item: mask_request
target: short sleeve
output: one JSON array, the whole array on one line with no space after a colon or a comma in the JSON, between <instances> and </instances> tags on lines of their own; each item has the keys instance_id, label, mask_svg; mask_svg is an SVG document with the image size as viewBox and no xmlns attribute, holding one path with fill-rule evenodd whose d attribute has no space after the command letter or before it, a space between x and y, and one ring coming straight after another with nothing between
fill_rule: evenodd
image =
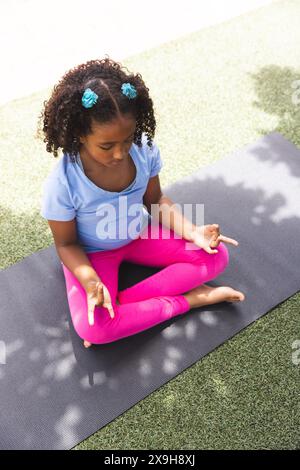
<instances>
[{"instance_id":1,"label":"short sleeve","mask_svg":"<svg viewBox=\"0 0 300 470\"><path fill-rule=\"evenodd\" d=\"M59 178L52 177L48 177L44 183L43 188L43 193L41 201L41 206L40 215L45 218L49 220L65 221L69 221L75 218L76 212L71 201L67 186L61 182Z\"/></svg>"},{"instance_id":2,"label":"short sleeve","mask_svg":"<svg viewBox=\"0 0 300 470\"><path fill-rule=\"evenodd\" d=\"M150 170L150 177L156 176L160 171L163 165L163 164L158 146L152 140L152 148L149 148L149 153L151 165Z\"/></svg>"}]
</instances>

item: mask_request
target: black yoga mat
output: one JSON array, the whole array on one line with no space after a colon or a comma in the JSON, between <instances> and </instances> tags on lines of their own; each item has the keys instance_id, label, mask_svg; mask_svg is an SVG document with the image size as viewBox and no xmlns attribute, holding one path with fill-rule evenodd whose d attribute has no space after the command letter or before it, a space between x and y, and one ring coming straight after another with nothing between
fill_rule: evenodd
<instances>
[{"instance_id":1,"label":"black yoga mat","mask_svg":"<svg viewBox=\"0 0 300 470\"><path fill-rule=\"evenodd\" d=\"M219 223L223 234L239 240L239 247L229 245L230 263L222 275L211 281L210 285L229 285L245 293L247 299L241 304L222 303L193 310L146 331L110 344L94 346L86 350L73 328L70 318L62 269L54 245L35 253L0 273L0 416L0 449L70 449L121 414L250 324L300 289L300 249L300 150L279 134L274 132L162 190L178 204L204 204L204 223ZM119 288L123 289L161 269L124 263L120 267Z\"/></svg>"}]
</instances>

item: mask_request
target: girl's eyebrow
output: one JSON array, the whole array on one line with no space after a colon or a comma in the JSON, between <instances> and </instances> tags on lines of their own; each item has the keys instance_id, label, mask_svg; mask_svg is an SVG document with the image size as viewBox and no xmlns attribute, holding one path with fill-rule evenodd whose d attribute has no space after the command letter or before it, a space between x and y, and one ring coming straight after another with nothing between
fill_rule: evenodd
<instances>
[{"instance_id":1,"label":"girl's eyebrow","mask_svg":"<svg viewBox=\"0 0 300 470\"><path fill-rule=\"evenodd\" d=\"M113 144L117 142L103 142L101 143L96 144L98 145L102 145ZM129 135L125 140L126 140L130 137L135 133L135 131Z\"/></svg>"}]
</instances>

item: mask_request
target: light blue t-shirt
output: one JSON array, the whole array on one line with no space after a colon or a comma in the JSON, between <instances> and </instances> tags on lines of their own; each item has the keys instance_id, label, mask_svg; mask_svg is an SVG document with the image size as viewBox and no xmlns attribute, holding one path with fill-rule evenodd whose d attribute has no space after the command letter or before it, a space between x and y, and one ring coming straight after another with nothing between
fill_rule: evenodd
<instances>
[{"instance_id":1,"label":"light blue t-shirt","mask_svg":"<svg viewBox=\"0 0 300 470\"><path fill-rule=\"evenodd\" d=\"M120 192L107 191L98 187L85 175L79 153L76 157L76 162L72 162L70 156L65 152L43 184L43 193L41 203L41 216L49 220L64 221L76 220L78 240L85 252L91 252L115 249L127 244L136 239L148 224L151 217L143 203L143 197L150 177L157 175L163 166L159 149L153 140L151 150L147 143L147 136L143 133L142 140L142 148L133 143L129 151L136 168L136 178L127 188Z\"/></svg>"}]
</instances>

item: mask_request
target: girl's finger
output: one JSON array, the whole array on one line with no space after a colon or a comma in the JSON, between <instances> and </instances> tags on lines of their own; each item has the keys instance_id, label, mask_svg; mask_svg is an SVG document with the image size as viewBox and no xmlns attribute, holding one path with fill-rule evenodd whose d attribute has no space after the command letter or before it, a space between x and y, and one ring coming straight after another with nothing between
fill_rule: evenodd
<instances>
[{"instance_id":1,"label":"girl's finger","mask_svg":"<svg viewBox=\"0 0 300 470\"><path fill-rule=\"evenodd\" d=\"M217 232L218 232L219 235L220 233L220 229L219 224L212 224Z\"/></svg>"},{"instance_id":2,"label":"girl's finger","mask_svg":"<svg viewBox=\"0 0 300 470\"><path fill-rule=\"evenodd\" d=\"M209 247L217 247L219 244L221 240L220 241L220 236L211 240L209 245L211 246Z\"/></svg>"},{"instance_id":3,"label":"girl's finger","mask_svg":"<svg viewBox=\"0 0 300 470\"><path fill-rule=\"evenodd\" d=\"M102 289L102 285L103 284L99 283L97 285L97 301L100 302L101 302L102 298L101 300Z\"/></svg>"},{"instance_id":4,"label":"girl's finger","mask_svg":"<svg viewBox=\"0 0 300 470\"><path fill-rule=\"evenodd\" d=\"M110 313L111 318L115 318L113 317L115 316L113 308L111 303L107 302L102 305L109 310L109 315Z\"/></svg>"},{"instance_id":5,"label":"girl's finger","mask_svg":"<svg viewBox=\"0 0 300 470\"><path fill-rule=\"evenodd\" d=\"M112 305L113 304L108 304L108 307L107 307L109 311L111 318L114 318L115 315L114 312Z\"/></svg>"},{"instance_id":6,"label":"girl's finger","mask_svg":"<svg viewBox=\"0 0 300 470\"><path fill-rule=\"evenodd\" d=\"M103 286L104 294L104 300L103 306L109 310L109 315L110 313L111 318L115 318L113 317L115 316L111 301L110 294L106 286Z\"/></svg>"},{"instance_id":7,"label":"girl's finger","mask_svg":"<svg viewBox=\"0 0 300 470\"><path fill-rule=\"evenodd\" d=\"M93 326L94 324L94 307L93 305L89 305L88 310L88 319L89 325Z\"/></svg>"},{"instance_id":8,"label":"girl's finger","mask_svg":"<svg viewBox=\"0 0 300 470\"><path fill-rule=\"evenodd\" d=\"M212 254L218 253L218 250L214 249L216 250L212 249L209 245L205 245L207 246L202 247L207 253Z\"/></svg>"},{"instance_id":9,"label":"girl's finger","mask_svg":"<svg viewBox=\"0 0 300 470\"><path fill-rule=\"evenodd\" d=\"M208 248L204 250L206 251L206 252L210 254L213 254L218 253L218 250L213 250L210 248Z\"/></svg>"},{"instance_id":10,"label":"girl's finger","mask_svg":"<svg viewBox=\"0 0 300 470\"><path fill-rule=\"evenodd\" d=\"M234 239L221 235L220 235L219 239L224 242L227 243L234 244L232 245L238 246L239 242Z\"/></svg>"}]
</instances>

